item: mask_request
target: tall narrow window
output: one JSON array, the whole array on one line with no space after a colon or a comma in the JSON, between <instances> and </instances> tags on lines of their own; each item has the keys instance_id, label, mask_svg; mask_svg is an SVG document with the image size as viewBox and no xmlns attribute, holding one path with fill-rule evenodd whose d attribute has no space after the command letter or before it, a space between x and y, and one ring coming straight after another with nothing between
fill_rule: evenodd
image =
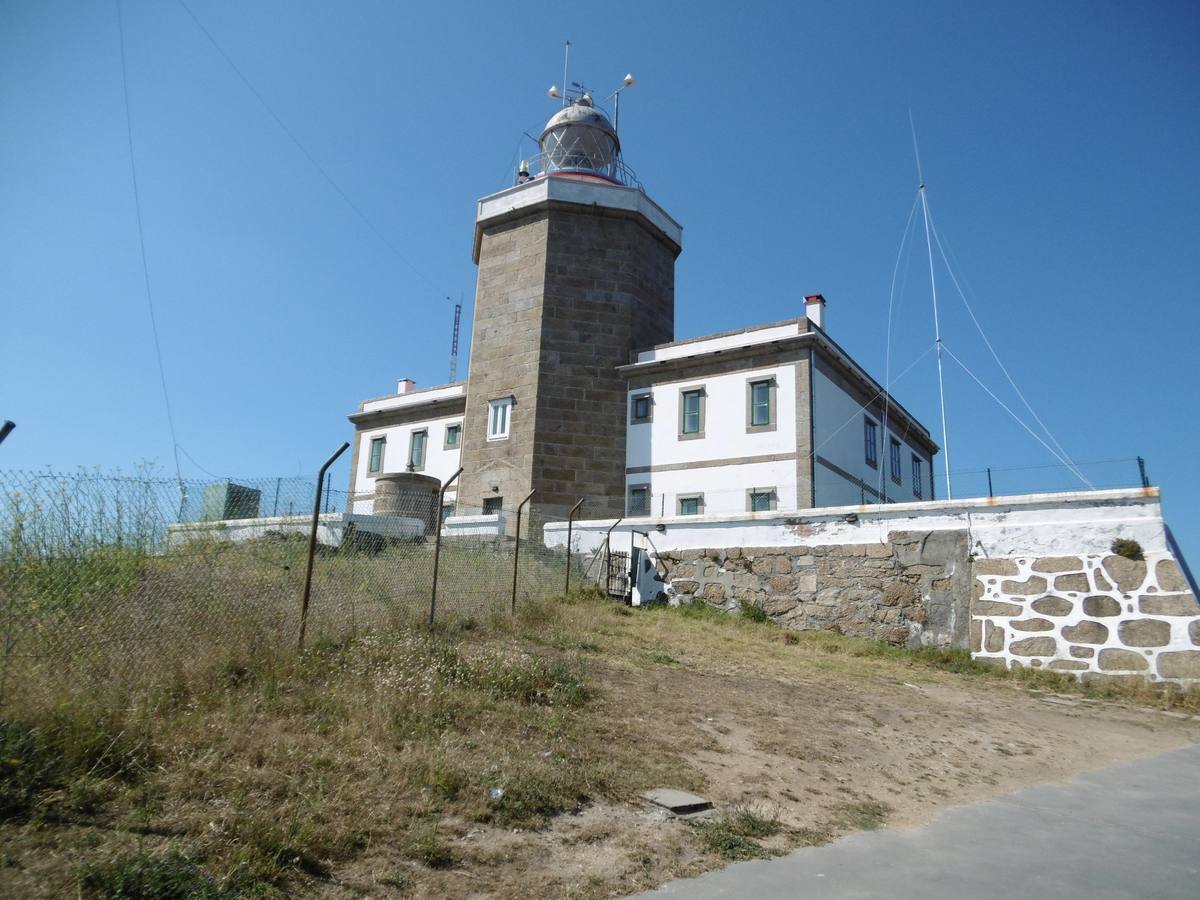
<instances>
[{"instance_id":1,"label":"tall narrow window","mask_svg":"<svg viewBox=\"0 0 1200 900\"><path fill-rule=\"evenodd\" d=\"M461 439L461 424L456 423L447 425L445 429L445 434L444 449L458 449Z\"/></svg>"},{"instance_id":2,"label":"tall narrow window","mask_svg":"<svg viewBox=\"0 0 1200 900\"><path fill-rule=\"evenodd\" d=\"M386 437L376 437L371 440L370 449L368 471L370 473L379 473L383 467L386 442Z\"/></svg>"},{"instance_id":3,"label":"tall narrow window","mask_svg":"<svg viewBox=\"0 0 1200 900\"><path fill-rule=\"evenodd\" d=\"M649 514L650 510L650 490L648 485L636 485L630 487L629 491L628 514L631 516L644 516Z\"/></svg>"},{"instance_id":4,"label":"tall narrow window","mask_svg":"<svg viewBox=\"0 0 1200 900\"><path fill-rule=\"evenodd\" d=\"M704 392L702 388L685 390L681 392L681 398L680 437L685 438L699 438L704 436Z\"/></svg>"},{"instance_id":5,"label":"tall narrow window","mask_svg":"<svg viewBox=\"0 0 1200 900\"><path fill-rule=\"evenodd\" d=\"M631 414L630 418L631 424L638 424L652 421L652 399L649 393L633 395L631 402Z\"/></svg>"},{"instance_id":6,"label":"tall narrow window","mask_svg":"<svg viewBox=\"0 0 1200 900\"><path fill-rule=\"evenodd\" d=\"M892 479L895 483L900 484L902 480L901 471L901 446L899 441L894 438L890 438L889 450L890 452L890 474Z\"/></svg>"},{"instance_id":7,"label":"tall narrow window","mask_svg":"<svg viewBox=\"0 0 1200 900\"><path fill-rule=\"evenodd\" d=\"M877 427L875 422L868 418L864 418L865 463L872 468L877 468L878 464Z\"/></svg>"},{"instance_id":8,"label":"tall narrow window","mask_svg":"<svg viewBox=\"0 0 1200 900\"><path fill-rule=\"evenodd\" d=\"M923 499L922 494L922 459L914 454L912 457L912 487L914 496L918 499Z\"/></svg>"},{"instance_id":9,"label":"tall narrow window","mask_svg":"<svg viewBox=\"0 0 1200 900\"><path fill-rule=\"evenodd\" d=\"M766 431L771 431L775 430L776 411L776 384L774 378L767 378L747 382L747 432Z\"/></svg>"},{"instance_id":10,"label":"tall narrow window","mask_svg":"<svg viewBox=\"0 0 1200 900\"><path fill-rule=\"evenodd\" d=\"M487 440L499 440L508 438L510 431L510 422L512 402L512 397L490 401Z\"/></svg>"},{"instance_id":11,"label":"tall narrow window","mask_svg":"<svg viewBox=\"0 0 1200 900\"><path fill-rule=\"evenodd\" d=\"M423 470L425 463L427 438L428 434L427 430L412 431L410 442L408 467L410 471L419 471Z\"/></svg>"}]
</instances>

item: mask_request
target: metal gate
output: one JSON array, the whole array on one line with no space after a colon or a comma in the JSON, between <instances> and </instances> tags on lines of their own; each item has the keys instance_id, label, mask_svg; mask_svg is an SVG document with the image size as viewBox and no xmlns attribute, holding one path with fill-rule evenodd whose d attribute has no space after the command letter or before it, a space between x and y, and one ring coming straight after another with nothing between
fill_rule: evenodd
<instances>
[{"instance_id":1,"label":"metal gate","mask_svg":"<svg viewBox=\"0 0 1200 900\"><path fill-rule=\"evenodd\" d=\"M629 553L619 551L610 551L607 557L605 579L606 591L611 596L625 600L630 597L629 565Z\"/></svg>"}]
</instances>

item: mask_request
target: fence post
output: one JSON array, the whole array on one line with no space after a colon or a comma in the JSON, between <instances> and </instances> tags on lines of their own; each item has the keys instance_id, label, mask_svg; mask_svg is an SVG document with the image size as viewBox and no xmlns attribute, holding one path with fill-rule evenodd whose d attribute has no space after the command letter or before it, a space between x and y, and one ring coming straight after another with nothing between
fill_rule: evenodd
<instances>
[{"instance_id":1,"label":"fence post","mask_svg":"<svg viewBox=\"0 0 1200 900\"><path fill-rule=\"evenodd\" d=\"M350 446L349 442L345 442L326 460L319 471L311 524L305 580L303 593L298 646L298 650L303 650L310 596L312 575L320 514L321 510L322 487L326 473L331 466Z\"/></svg>"},{"instance_id":2,"label":"fence post","mask_svg":"<svg viewBox=\"0 0 1200 900\"><path fill-rule=\"evenodd\" d=\"M516 593L518 580L518 570L519 554L521 538L521 520L524 507L536 492L536 490L531 490L521 502L518 506L517 511L514 557L511 602L511 611L515 614Z\"/></svg>"},{"instance_id":3,"label":"fence post","mask_svg":"<svg viewBox=\"0 0 1200 900\"><path fill-rule=\"evenodd\" d=\"M564 595L569 594L570 576L572 548L572 533L574 517L585 501L582 498L571 508L568 519L567 546L566 569L566 575Z\"/></svg>"},{"instance_id":4,"label":"fence post","mask_svg":"<svg viewBox=\"0 0 1200 900\"><path fill-rule=\"evenodd\" d=\"M612 530L624 519L620 516L606 532L605 539L605 576L604 591L608 595L611 573L611 542L610 538Z\"/></svg>"},{"instance_id":5,"label":"fence post","mask_svg":"<svg viewBox=\"0 0 1200 900\"><path fill-rule=\"evenodd\" d=\"M1146 473L1145 461L1143 457L1139 456L1138 455L1137 460L1142 487L1146 488L1151 485Z\"/></svg>"},{"instance_id":6,"label":"fence post","mask_svg":"<svg viewBox=\"0 0 1200 900\"><path fill-rule=\"evenodd\" d=\"M431 628L435 620L436 602L440 556L441 536L443 520L444 496L449 487L460 476L464 469L460 466L440 488L438 497L437 520L437 525L435 533L435 542L432 581L429 621Z\"/></svg>"},{"instance_id":7,"label":"fence post","mask_svg":"<svg viewBox=\"0 0 1200 900\"><path fill-rule=\"evenodd\" d=\"M989 497L994 496L992 481L992 476L990 467L987 468L988 489L988 493Z\"/></svg>"}]
</instances>

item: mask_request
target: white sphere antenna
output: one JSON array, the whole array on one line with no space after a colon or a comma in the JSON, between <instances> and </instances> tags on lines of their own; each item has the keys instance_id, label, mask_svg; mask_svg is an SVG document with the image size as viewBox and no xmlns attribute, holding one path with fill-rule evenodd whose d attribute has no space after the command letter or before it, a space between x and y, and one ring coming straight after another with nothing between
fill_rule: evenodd
<instances>
[{"instance_id":1,"label":"white sphere antenna","mask_svg":"<svg viewBox=\"0 0 1200 900\"><path fill-rule=\"evenodd\" d=\"M555 99L557 99L561 97L558 87L556 85L552 85L549 89L547 93L548 97Z\"/></svg>"},{"instance_id":2,"label":"white sphere antenna","mask_svg":"<svg viewBox=\"0 0 1200 900\"><path fill-rule=\"evenodd\" d=\"M624 76L623 83L625 87L632 87L635 83L635 79L631 73Z\"/></svg>"}]
</instances>

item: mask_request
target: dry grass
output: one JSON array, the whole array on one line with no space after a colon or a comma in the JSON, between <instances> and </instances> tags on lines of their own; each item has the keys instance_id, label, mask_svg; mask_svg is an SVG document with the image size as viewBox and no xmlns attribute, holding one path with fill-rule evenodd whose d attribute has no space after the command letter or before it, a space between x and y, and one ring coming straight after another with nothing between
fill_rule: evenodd
<instances>
[{"instance_id":1,"label":"dry grass","mask_svg":"<svg viewBox=\"0 0 1200 900\"><path fill-rule=\"evenodd\" d=\"M566 599L524 601L516 617L490 612L430 629L399 616L357 636L316 641L302 656L265 642L162 638L136 680L54 679L11 696L0 734L0 891L12 895L157 896L407 895L458 896L477 889L485 872L489 892L501 896L611 896L725 862L823 842L849 830L880 826L890 806L860 786L843 787L837 722L827 734L778 727L773 695L802 696L816 687L847 702L900 685L959 685L1015 695L1031 684L1059 691L1098 692L1047 673L1004 674L954 652L911 653L829 634L799 634L701 608L635 612L588 593ZM768 768L794 760L811 792L778 817L773 807L730 805L716 822L699 828L662 826L641 814L637 792L658 785L721 792L710 760L747 720L762 727L734 755L762 755ZM1127 702L1195 706L1195 697L1162 696L1137 688L1105 688ZM743 705L742 720L705 725L703 710Z\"/></svg>"}]
</instances>

